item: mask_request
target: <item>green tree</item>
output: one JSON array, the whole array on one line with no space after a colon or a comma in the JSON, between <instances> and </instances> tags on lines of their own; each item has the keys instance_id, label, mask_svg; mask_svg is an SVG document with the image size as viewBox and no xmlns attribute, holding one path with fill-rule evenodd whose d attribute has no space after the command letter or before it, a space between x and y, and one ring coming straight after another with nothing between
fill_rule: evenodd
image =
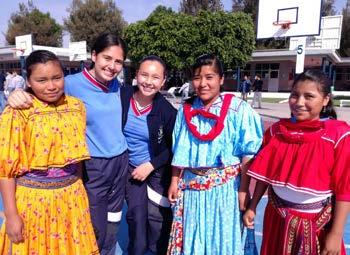
<instances>
[{"instance_id":1,"label":"green tree","mask_svg":"<svg viewBox=\"0 0 350 255\"><path fill-rule=\"evenodd\" d=\"M34 44L41 45L58 47L62 46L62 27L57 23L56 23L55 19L51 18L50 13L43 13L35 7L32 1L28 1L28 5L21 3L19 5L19 11L12 14L8 23L8 29L6 35L6 40L8 44L15 44L15 37L18 36L28 34L32 34L33 42Z\"/></svg>"},{"instance_id":2,"label":"green tree","mask_svg":"<svg viewBox=\"0 0 350 255\"><path fill-rule=\"evenodd\" d=\"M343 16L342 29L341 38L340 47L339 51L342 56L346 57L350 57L350 35L349 37L350 31L350 1L348 1L348 3L346 7L344 8L342 12Z\"/></svg>"},{"instance_id":3,"label":"green tree","mask_svg":"<svg viewBox=\"0 0 350 255\"><path fill-rule=\"evenodd\" d=\"M128 45L129 51L129 57L133 62L137 62L145 56L151 54L156 54L165 60L170 70L182 70L193 58L191 59L190 53L196 44L197 36L197 29L193 27L192 16L186 15L181 13L179 14L172 11L172 10L162 6L158 6L150 15L146 20L140 21L130 25L126 28L125 39Z\"/></svg>"},{"instance_id":4,"label":"green tree","mask_svg":"<svg viewBox=\"0 0 350 255\"><path fill-rule=\"evenodd\" d=\"M125 37L130 49L129 56L134 62L138 62L144 56L150 54L156 54L163 58L169 66L171 70L182 70L192 64L195 58L202 54L210 52L218 55L222 60L226 68L233 68L236 66L243 65L249 58L254 48L254 33L253 24L250 16L243 13L232 13L204 11L199 12L197 16L188 15L183 13L176 13L164 7L157 7L155 11L145 20L130 25L126 30Z\"/></svg>"},{"instance_id":5,"label":"green tree","mask_svg":"<svg viewBox=\"0 0 350 255\"><path fill-rule=\"evenodd\" d=\"M197 46L193 51L194 57L209 52L215 53L222 60L225 67L231 69L235 67L244 65L249 59L254 49L255 43L254 25L250 16L241 12L237 13L215 12L216 13L203 11L199 13L198 17L195 20L195 25L198 29L199 35L199 39L197 42Z\"/></svg>"},{"instance_id":6,"label":"green tree","mask_svg":"<svg viewBox=\"0 0 350 255\"><path fill-rule=\"evenodd\" d=\"M182 0L180 4L180 12L187 14L193 15L197 15L198 14L200 10L217 11L223 10L223 6L220 0Z\"/></svg>"},{"instance_id":7,"label":"green tree","mask_svg":"<svg viewBox=\"0 0 350 255\"><path fill-rule=\"evenodd\" d=\"M111 0L101 1L103 0L73 0L73 1L69 10L69 17L63 21L67 31L70 33L71 41L87 41L88 50L90 50L94 41L98 35L105 32L114 33L120 35L122 34L124 29L127 24L122 16L121 10L115 6L115 1Z\"/></svg>"},{"instance_id":8,"label":"green tree","mask_svg":"<svg viewBox=\"0 0 350 255\"><path fill-rule=\"evenodd\" d=\"M252 15L252 20L253 18L254 23L256 23L256 21L258 10L258 1L254 0L233 0L232 6L232 10L233 12L242 11L244 12Z\"/></svg>"},{"instance_id":9,"label":"green tree","mask_svg":"<svg viewBox=\"0 0 350 255\"><path fill-rule=\"evenodd\" d=\"M335 7L334 8L335 0L323 0L322 6L321 9L321 15L324 16L332 16L336 14Z\"/></svg>"}]
</instances>

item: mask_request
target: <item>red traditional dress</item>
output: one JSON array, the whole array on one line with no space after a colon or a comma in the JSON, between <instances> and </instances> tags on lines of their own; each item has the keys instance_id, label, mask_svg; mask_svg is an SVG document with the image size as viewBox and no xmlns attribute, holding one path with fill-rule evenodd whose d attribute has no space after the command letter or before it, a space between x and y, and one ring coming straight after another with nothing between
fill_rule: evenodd
<instances>
[{"instance_id":1,"label":"red traditional dress","mask_svg":"<svg viewBox=\"0 0 350 255\"><path fill-rule=\"evenodd\" d=\"M320 254L325 236L330 226L329 222L332 217L332 200L341 201L350 201L350 127L345 122L334 120L316 121L294 122L288 119L283 119L270 127L265 133L263 147L248 171L248 175L272 185L269 192L269 202L265 211L263 238L261 254L277 255L284 254ZM342 246L342 254L345 254L345 248Z\"/></svg>"}]
</instances>

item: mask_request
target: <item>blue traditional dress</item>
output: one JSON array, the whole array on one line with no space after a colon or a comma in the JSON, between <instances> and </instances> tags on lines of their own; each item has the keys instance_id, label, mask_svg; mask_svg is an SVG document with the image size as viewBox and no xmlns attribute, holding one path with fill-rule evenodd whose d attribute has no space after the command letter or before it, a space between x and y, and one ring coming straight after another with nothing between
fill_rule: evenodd
<instances>
[{"instance_id":1,"label":"blue traditional dress","mask_svg":"<svg viewBox=\"0 0 350 255\"><path fill-rule=\"evenodd\" d=\"M168 250L168 254L208 254L213 255L242 254L244 247L241 236L241 219L238 200L238 191L240 183L239 170L242 157L254 157L261 145L263 133L261 119L259 115L245 102L235 97L228 101L224 98L230 95L220 95L207 111L219 117L222 111L225 100L228 105L227 115L223 117L223 129L213 140L207 139L200 139L193 133L208 134L215 128L218 121L213 118L209 118L195 112L205 108L200 98L195 98L191 107L193 114L189 117L184 112L185 105L179 109L173 133L173 158L172 165L183 170L179 180L179 196L173 209L174 213L174 220ZM194 133L191 125L197 127Z\"/></svg>"}]
</instances>

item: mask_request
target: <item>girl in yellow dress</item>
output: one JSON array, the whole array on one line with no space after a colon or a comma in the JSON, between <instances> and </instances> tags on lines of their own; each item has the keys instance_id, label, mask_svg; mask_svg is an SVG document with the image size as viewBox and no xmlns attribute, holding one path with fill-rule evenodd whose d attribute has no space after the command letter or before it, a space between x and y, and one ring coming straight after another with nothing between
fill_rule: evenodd
<instances>
[{"instance_id":1,"label":"girl in yellow dress","mask_svg":"<svg viewBox=\"0 0 350 255\"><path fill-rule=\"evenodd\" d=\"M62 66L57 56L48 51L39 50L32 52L26 61L27 85L33 97L33 106L28 109L14 109L6 107L0 119L0 188L4 206L5 220L0 233L0 254L32 255L99 254L89 214L88 200L80 176L81 162L90 158L85 140L85 109L83 103L75 98L64 95L64 78Z\"/></svg>"}]
</instances>

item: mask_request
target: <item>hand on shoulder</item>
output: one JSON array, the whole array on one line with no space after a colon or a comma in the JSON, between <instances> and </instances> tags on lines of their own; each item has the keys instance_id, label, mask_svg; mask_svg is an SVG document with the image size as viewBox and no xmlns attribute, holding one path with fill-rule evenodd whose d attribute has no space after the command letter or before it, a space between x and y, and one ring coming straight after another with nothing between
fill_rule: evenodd
<instances>
[{"instance_id":1,"label":"hand on shoulder","mask_svg":"<svg viewBox=\"0 0 350 255\"><path fill-rule=\"evenodd\" d=\"M27 92L21 89L17 89L10 94L7 101L9 106L15 109L24 109L29 108L32 106L33 102L33 100L30 94Z\"/></svg>"}]
</instances>

